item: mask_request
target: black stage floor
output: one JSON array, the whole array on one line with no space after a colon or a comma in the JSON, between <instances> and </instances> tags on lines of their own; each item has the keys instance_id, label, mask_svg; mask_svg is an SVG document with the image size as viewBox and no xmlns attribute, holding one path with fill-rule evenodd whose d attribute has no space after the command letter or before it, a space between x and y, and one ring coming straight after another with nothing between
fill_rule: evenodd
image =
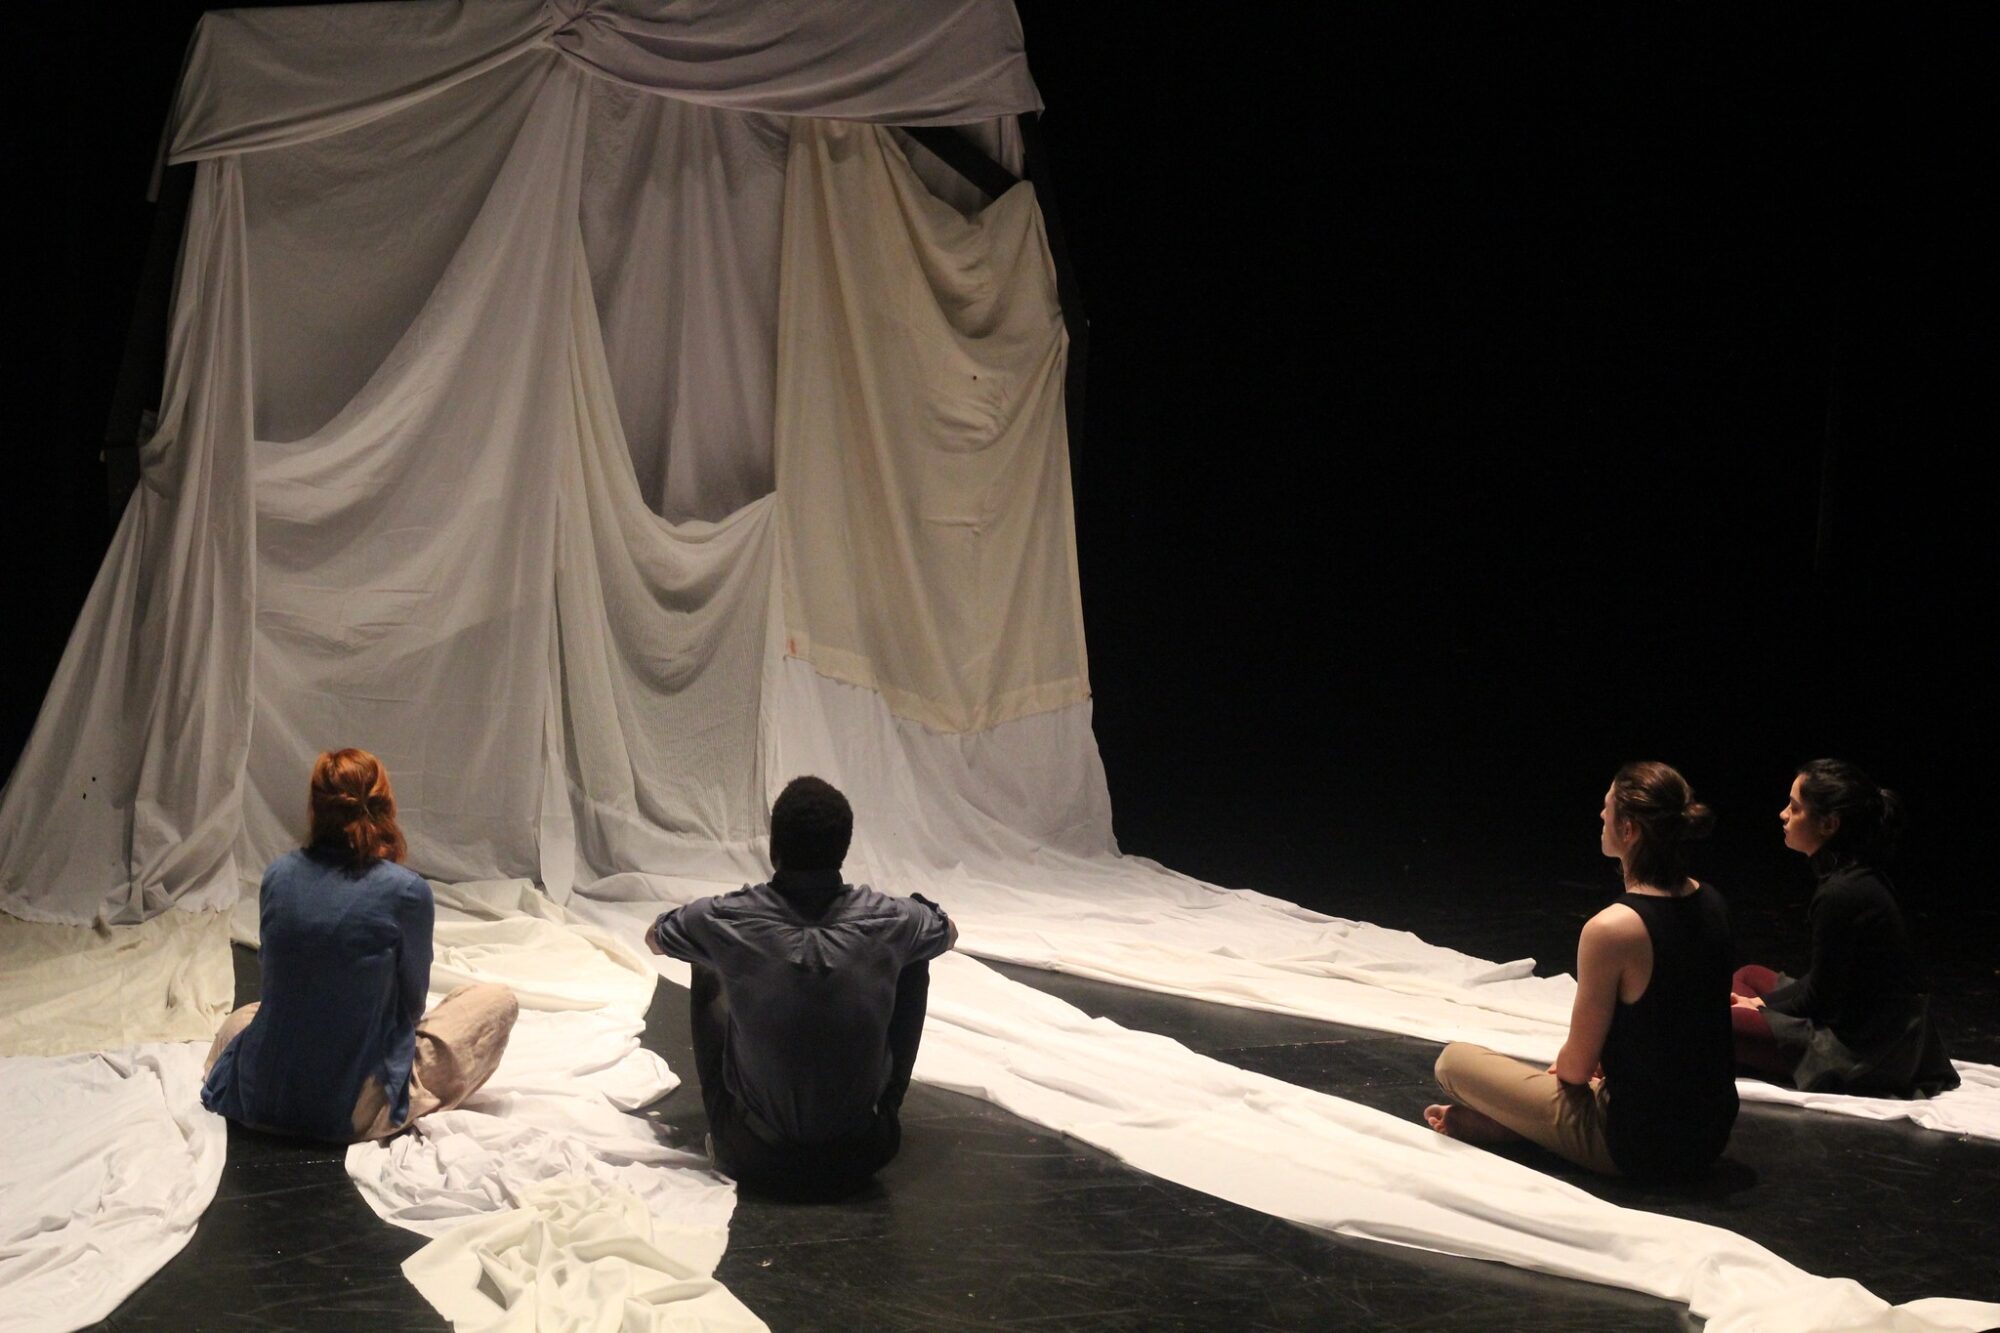
<instances>
[{"instance_id":1,"label":"black stage floor","mask_svg":"<svg viewBox=\"0 0 2000 1333\"><path fill-rule=\"evenodd\" d=\"M903 1154L867 1195L835 1206L807 1207L740 1198L720 1277L775 1329L1124 1328L1671 1329L1695 1324L1684 1308L1633 1294L1493 1265L1323 1236L1148 1176L977 1100L918 1086L910 1092ZM1890 1301L1933 1295L1999 1298L2000 1147L1912 1128L1746 1105L1725 1161L1703 1183L1670 1191L1641 1191L1522 1154L1603 1198L1732 1228L1815 1273L1853 1277ZM273 1141L232 1128L221 1190L188 1248L99 1327L120 1330L444 1328L397 1270L422 1239L375 1220L343 1173L340 1152ZM1233 1063L1407 1117L1433 1097L1430 1068L1438 1047L1422 1041L1209 1005L1012 967L1007 974L1132 1027L1159 1032ZM1609 892L1605 883L1419 885L1393 870L1336 898L1293 868L1288 896L1494 957L1537 956L1544 971L1570 968L1578 924ZM1922 921L1956 1055L2000 1061L2000 995L1991 950L1996 917L1991 908L1949 930ZM648 1017L646 1043L690 1080L651 1112L689 1142L704 1131L680 989L662 985ZM1736 894L1738 934L1747 956L1787 960L1796 944L1797 903ZM256 955L238 949L239 1001L255 996ZM1258 886L1283 891L1272 873L1284 854L1268 841Z\"/></svg>"}]
</instances>

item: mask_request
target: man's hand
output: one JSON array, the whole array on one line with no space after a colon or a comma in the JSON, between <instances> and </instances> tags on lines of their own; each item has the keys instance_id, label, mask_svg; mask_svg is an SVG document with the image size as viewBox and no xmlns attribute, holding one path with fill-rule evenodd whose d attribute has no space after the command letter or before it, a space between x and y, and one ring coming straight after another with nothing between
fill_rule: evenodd
<instances>
[{"instance_id":1,"label":"man's hand","mask_svg":"<svg viewBox=\"0 0 2000 1333\"><path fill-rule=\"evenodd\" d=\"M644 938L649 951L656 955L664 955L665 951L658 942L658 921L647 927L644 933Z\"/></svg>"},{"instance_id":2,"label":"man's hand","mask_svg":"<svg viewBox=\"0 0 2000 1333\"><path fill-rule=\"evenodd\" d=\"M1732 995L1732 1007L1748 1009L1753 1011L1762 1010L1765 1006L1764 999L1757 997L1749 997L1737 995Z\"/></svg>"}]
</instances>

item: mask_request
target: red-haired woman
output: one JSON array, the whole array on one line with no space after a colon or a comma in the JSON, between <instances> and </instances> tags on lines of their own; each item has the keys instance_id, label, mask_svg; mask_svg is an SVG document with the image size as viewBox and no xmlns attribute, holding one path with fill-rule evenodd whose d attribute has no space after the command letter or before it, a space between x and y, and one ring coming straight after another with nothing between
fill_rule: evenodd
<instances>
[{"instance_id":1,"label":"red-haired woman","mask_svg":"<svg viewBox=\"0 0 2000 1333\"><path fill-rule=\"evenodd\" d=\"M455 1107L485 1083L500 1061L517 1014L517 1000L505 986L482 984L458 988L425 1013L432 955L433 898L426 880L399 864L406 850L387 771L368 751L345 749L319 755L310 782L308 845L276 860L265 873L260 891L262 999L229 1015L211 1049L202 1098L205 1107L252 1128L339 1143L388 1137L426 1113Z\"/></svg>"},{"instance_id":2,"label":"red-haired woman","mask_svg":"<svg viewBox=\"0 0 2000 1333\"><path fill-rule=\"evenodd\" d=\"M1686 843L1708 832L1713 816L1675 769L1660 763L1635 763L1621 769L1604 796L1600 850L1620 861L1625 893L1587 922L1579 939L1577 987L1568 1035L1555 1062L1546 1071L1468 1043L1447 1045L1436 1064L1436 1078L1454 1104L1429 1106L1424 1119L1440 1133L1485 1144L1529 1140L1594 1171L1642 1179L1686 1176L1709 1166L1724 1150L1738 1110L1730 1027L1723 1010L1729 991L1734 952L1725 906L1715 889L1688 877Z\"/></svg>"}]
</instances>

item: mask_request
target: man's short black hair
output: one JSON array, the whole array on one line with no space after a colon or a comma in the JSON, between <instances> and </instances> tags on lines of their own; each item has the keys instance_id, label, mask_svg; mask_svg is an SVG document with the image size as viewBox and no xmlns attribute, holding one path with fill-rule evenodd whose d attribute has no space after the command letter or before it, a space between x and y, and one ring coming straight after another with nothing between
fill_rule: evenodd
<instances>
[{"instance_id":1,"label":"man's short black hair","mask_svg":"<svg viewBox=\"0 0 2000 1333\"><path fill-rule=\"evenodd\" d=\"M788 783L772 806L770 824L770 846L774 865L784 870L839 870L851 841L853 818L849 802L839 790L816 776L800 776Z\"/></svg>"}]
</instances>

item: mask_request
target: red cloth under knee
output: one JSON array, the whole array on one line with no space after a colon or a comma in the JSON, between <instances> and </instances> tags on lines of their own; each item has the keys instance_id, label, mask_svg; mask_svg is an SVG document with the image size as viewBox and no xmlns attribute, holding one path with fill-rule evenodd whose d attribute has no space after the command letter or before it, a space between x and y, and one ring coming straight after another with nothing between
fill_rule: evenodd
<instances>
[{"instance_id":1,"label":"red cloth under knee","mask_svg":"<svg viewBox=\"0 0 2000 1333\"><path fill-rule=\"evenodd\" d=\"M1762 998L1781 985L1779 974L1765 966L1752 964L1739 968L1733 976L1731 988L1733 994L1747 997Z\"/></svg>"},{"instance_id":2,"label":"red cloth under knee","mask_svg":"<svg viewBox=\"0 0 2000 1333\"><path fill-rule=\"evenodd\" d=\"M1736 1060L1739 1065L1775 1079L1789 1080L1796 1065L1795 1056L1778 1046L1763 1011L1740 1006L1731 1006L1731 1016Z\"/></svg>"}]
</instances>

